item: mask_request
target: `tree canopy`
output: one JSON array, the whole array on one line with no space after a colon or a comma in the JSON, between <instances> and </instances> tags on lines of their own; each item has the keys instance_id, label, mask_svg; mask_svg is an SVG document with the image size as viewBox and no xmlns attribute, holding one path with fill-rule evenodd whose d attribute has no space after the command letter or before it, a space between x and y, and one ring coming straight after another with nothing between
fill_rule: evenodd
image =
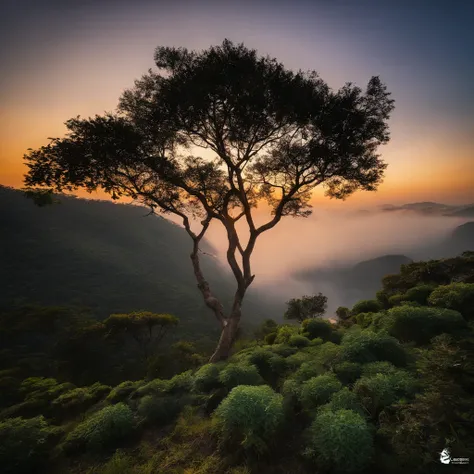
<instances>
[{"instance_id":1,"label":"tree canopy","mask_svg":"<svg viewBox=\"0 0 474 474\"><path fill-rule=\"evenodd\" d=\"M288 308L284 315L285 319L293 319L301 322L307 319L311 319L317 317L321 317L326 312L327 306L327 297L320 293L313 296L304 296L298 299L292 299L287 302Z\"/></svg>"},{"instance_id":2,"label":"tree canopy","mask_svg":"<svg viewBox=\"0 0 474 474\"><path fill-rule=\"evenodd\" d=\"M275 226L284 216L305 217L311 213L310 199L312 190L319 185L324 186L328 197L344 199L359 189L374 191L381 182L386 165L377 152L378 146L389 141L387 120L393 108L393 101L379 77L371 77L365 91L349 82L335 92L314 72L290 71L275 59L259 56L255 50L226 40L221 44L200 52L171 47L157 47L155 54L156 70L150 70L121 96L117 111L86 119L77 117L67 121L68 134L63 138L53 138L48 145L29 152L25 157L29 170L24 181L28 188L39 186L59 191L84 188L90 191L102 188L114 198L129 196L160 212L179 215L194 244L191 257L199 288L208 307L212 309L222 328L222 335L215 359L226 357L239 325L242 300L254 277L251 268L251 256L258 237ZM226 314L221 304L214 296L200 268L198 246L213 219L224 225L228 237L227 260L238 284L232 309ZM270 205L272 215L267 222L257 226L252 211L261 201ZM246 243L236 227L236 222L244 218L247 225ZM203 149L213 157L205 158L199 155ZM197 231L193 230L196 218L201 224Z\"/></svg>"}]
</instances>

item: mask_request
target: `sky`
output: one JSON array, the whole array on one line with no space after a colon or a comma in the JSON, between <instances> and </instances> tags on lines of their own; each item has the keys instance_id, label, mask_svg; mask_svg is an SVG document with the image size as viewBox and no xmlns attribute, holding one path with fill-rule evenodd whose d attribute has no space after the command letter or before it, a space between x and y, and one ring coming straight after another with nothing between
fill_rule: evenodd
<instances>
[{"instance_id":1,"label":"sky","mask_svg":"<svg viewBox=\"0 0 474 474\"><path fill-rule=\"evenodd\" d=\"M474 29L474 2L462 0L439 1L371 0L252 1L89 1L3 0L0 24L0 61L2 73L0 77L0 184L21 188L25 169L22 158L27 149L46 145L48 137L61 137L65 132L64 121L78 115L86 117L114 110L120 94L153 65L153 52L157 45L178 46L201 50L228 38L276 58L291 69L316 70L331 87L338 88L348 81L363 87L372 75L379 75L397 102L390 123L392 140L379 150L389 165L384 182L376 193L360 192L350 198L345 205L362 207L378 204L424 201L435 201L456 204L474 202ZM329 204L318 190L313 199L315 204L341 206L340 202Z\"/></svg>"}]
</instances>

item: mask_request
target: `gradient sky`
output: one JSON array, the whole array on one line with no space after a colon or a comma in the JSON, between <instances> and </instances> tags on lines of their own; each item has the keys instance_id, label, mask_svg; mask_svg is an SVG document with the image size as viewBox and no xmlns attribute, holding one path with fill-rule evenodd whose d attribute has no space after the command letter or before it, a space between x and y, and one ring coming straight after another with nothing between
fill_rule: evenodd
<instances>
[{"instance_id":1,"label":"gradient sky","mask_svg":"<svg viewBox=\"0 0 474 474\"><path fill-rule=\"evenodd\" d=\"M474 202L474 3L467 0L433 1L364 1L236 1L89 1L3 0L0 24L0 65L0 183L20 188L25 170L22 157L28 147L35 148L47 143L47 137L63 136L65 119L79 115L84 117L113 110L122 91L153 66L153 50L158 45L183 46L192 49L202 49L221 42L225 37L275 57L291 69L314 69L335 89L349 80L363 87L372 75L380 75L397 101L391 122L392 141L380 150L389 165L384 182L377 193L359 193L347 201L360 206L391 202L430 200L460 203Z\"/></svg>"}]
</instances>

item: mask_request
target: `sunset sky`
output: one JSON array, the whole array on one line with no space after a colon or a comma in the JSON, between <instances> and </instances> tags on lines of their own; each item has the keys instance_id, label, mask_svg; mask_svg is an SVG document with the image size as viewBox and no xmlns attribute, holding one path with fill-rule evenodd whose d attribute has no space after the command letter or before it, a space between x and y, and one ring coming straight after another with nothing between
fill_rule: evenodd
<instances>
[{"instance_id":1,"label":"sunset sky","mask_svg":"<svg viewBox=\"0 0 474 474\"><path fill-rule=\"evenodd\" d=\"M430 200L461 204L474 201L474 3L465 0L437 1L338 1L218 1L89 1L3 0L0 24L1 50L0 107L0 184L21 187L24 168L22 157L28 147L35 148L47 143L47 138L64 135L66 119L79 115L84 117L113 110L122 91L153 66L153 51L157 45L182 46L192 49L204 49L227 38L275 57L291 69L314 69L335 89L349 81L364 86L372 75L380 75L397 101L391 121L392 142L380 150L389 165L384 182L377 193L358 193L348 201L361 206L383 203Z\"/></svg>"}]
</instances>

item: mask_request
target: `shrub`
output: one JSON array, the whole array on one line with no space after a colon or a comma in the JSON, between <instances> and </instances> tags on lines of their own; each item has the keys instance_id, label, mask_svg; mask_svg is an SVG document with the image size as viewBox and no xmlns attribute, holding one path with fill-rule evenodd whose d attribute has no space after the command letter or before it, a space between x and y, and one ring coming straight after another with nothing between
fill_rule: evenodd
<instances>
[{"instance_id":1,"label":"shrub","mask_svg":"<svg viewBox=\"0 0 474 474\"><path fill-rule=\"evenodd\" d=\"M378 313L360 313L355 316L355 317L357 324L363 328L366 328L371 325L373 317L373 315Z\"/></svg>"},{"instance_id":2,"label":"shrub","mask_svg":"<svg viewBox=\"0 0 474 474\"><path fill-rule=\"evenodd\" d=\"M108 461L100 470L100 474L127 474L135 471L133 469L136 464L136 460L119 449L114 454ZM142 472L141 470L137 470L138 473ZM95 469L93 472L96 473Z\"/></svg>"},{"instance_id":3,"label":"shrub","mask_svg":"<svg viewBox=\"0 0 474 474\"><path fill-rule=\"evenodd\" d=\"M310 362L309 361L301 364L298 370L294 373L293 378L299 382L303 382L308 380L311 378L324 374L326 371L322 365L315 362L314 361Z\"/></svg>"},{"instance_id":4,"label":"shrub","mask_svg":"<svg viewBox=\"0 0 474 474\"><path fill-rule=\"evenodd\" d=\"M384 290L380 290L376 292L376 298L377 300L380 304L383 309L387 309L390 307L389 298L389 293Z\"/></svg>"},{"instance_id":5,"label":"shrub","mask_svg":"<svg viewBox=\"0 0 474 474\"><path fill-rule=\"evenodd\" d=\"M232 389L229 395L224 399L215 412L215 417L222 440L239 442L244 449L258 452L262 452L268 449L268 445L276 434L283 422L284 418L283 399L282 395L276 393L268 386L246 386L242 385Z\"/></svg>"},{"instance_id":6,"label":"shrub","mask_svg":"<svg viewBox=\"0 0 474 474\"><path fill-rule=\"evenodd\" d=\"M418 344L423 344L427 343L435 336L444 333L457 334L466 327L466 323L459 312L452 310L439 308L417 307L404 306L406 305L390 309L383 323L388 333L403 342L407 342L412 341Z\"/></svg>"},{"instance_id":7,"label":"shrub","mask_svg":"<svg viewBox=\"0 0 474 474\"><path fill-rule=\"evenodd\" d=\"M474 283L451 283L450 285L440 286L433 291L428 299L429 303L434 306L455 310L462 314L466 320L474 319Z\"/></svg>"},{"instance_id":8,"label":"shrub","mask_svg":"<svg viewBox=\"0 0 474 474\"><path fill-rule=\"evenodd\" d=\"M157 378L137 388L135 392L132 393L130 397L135 399L136 398L141 398L148 395L158 396L166 394L169 390L170 386L170 381Z\"/></svg>"},{"instance_id":9,"label":"shrub","mask_svg":"<svg viewBox=\"0 0 474 474\"><path fill-rule=\"evenodd\" d=\"M75 412L86 409L104 397L108 393L110 393L111 388L96 382L95 384L89 387L76 388L64 393L55 399L52 403L52 405L64 411L70 411Z\"/></svg>"},{"instance_id":10,"label":"shrub","mask_svg":"<svg viewBox=\"0 0 474 474\"><path fill-rule=\"evenodd\" d=\"M168 382L167 392L171 394L183 394L187 393L192 389L194 382L194 378L191 371L187 371L180 374L178 374L171 378Z\"/></svg>"},{"instance_id":11,"label":"shrub","mask_svg":"<svg viewBox=\"0 0 474 474\"><path fill-rule=\"evenodd\" d=\"M347 320L350 316L350 312L349 308L340 306L342 307L338 307L336 311L336 315L337 315L339 319L343 320Z\"/></svg>"},{"instance_id":12,"label":"shrub","mask_svg":"<svg viewBox=\"0 0 474 474\"><path fill-rule=\"evenodd\" d=\"M314 359L317 364L319 364L328 370L332 369L336 365L341 361L342 353L342 347L338 345L331 342L326 342L320 346L319 346L317 354Z\"/></svg>"},{"instance_id":13,"label":"shrub","mask_svg":"<svg viewBox=\"0 0 474 474\"><path fill-rule=\"evenodd\" d=\"M252 365L234 364L230 363L220 373L219 380L223 385L229 389L231 389L239 385L259 385L264 384L264 381L260 375L256 367Z\"/></svg>"},{"instance_id":14,"label":"shrub","mask_svg":"<svg viewBox=\"0 0 474 474\"><path fill-rule=\"evenodd\" d=\"M182 409L183 403L181 399L174 396L159 397L150 395L146 395L145 397L141 398L138 404L137 411L147 424L156 424L160 425L169 423L177 417Z\"/></svg>"},{"instance_id":15,"label":"shrub","mask_svg":"<svg viewBox=\"0 0 474 474\"><path fill-rule=\"evenodd\" d=\"M354 316L360 313L376 313L382 310L382 306L380 302L376 300L361 300L352 307L351 314Z\"/></svg>"},{"instance_id":16,"label":"shrub","mask_svg":"<svg viewBox=\"0 0 474 474\"><path fill-rule=\"evenodd\" d=\"M133 431L134 425L133 414L129 407L122 402L112 406L108 406L95 413L74 428L67 436L64 444L64 448L67 453L85 449L89 451L99 451L109 446L114 442L127 436Z\"/></svg>"},{"instance_id":17,"label":"shrub","mask_svg":"<svg viewBox=\"0 0 474 474\"><path fill-rule=\"evenodd\" d=\"M285 380L283 384L281 389L281 393L284 398L284 402L286 406L291 408L295 408L300 398L301 385L296 379L291 378L286 380Z\"/></svg>"},{"instance_id":18,"label":"shrub","mask_svg":"<svg viewBox=\"0 0 474 474\"><path fill-rule=\"evenodd\" d=\"M143 381L124 381L112 389L106 399L109 403L116 403L124 401L131 397L138 388L145 384Z\"/></svg>"},{"instance_id":19,"label":"shrub","mask_svg":"<svg viewBox=\"0 0 474 474\"><path fill-rule=\"evenodd\" d=\"M262 349L257 349L248 354L247 361L256 366L260 374L264 380L273 385L275 385L277 381L285 372L287 368L286 360L282 357L268 350Z\"/></svg>"},{"instance_id":20,"label":"shrub","mask_svg":"<svg viewBox=\"0 0 474 474\"><path fill-rule=\"evenodd\" d=\"M389 362L385 361L377 361L362 365L362 376L371 376L381 373L379 374L389 375L395 373L398 369L394 365Z\"/></svg>"},{"instance_id":21,"label":"shrub","mask_svg":"<svg viewBox=\"0 0 474 474\"><path fill-rule=\"evenodd\" d=\"M272 352L282 357L286 358L299 353L298 349L285 344L274 344L272 347Z\"/></svg>"},{"instance_id":22,"label":"shrub","mask_svg":"<svg viewBox=\"0 0 474 474\"><path fill-rule=\"evenodd\" d=\"M345 361L335 365L333 369L339 380L345 385L354 383L361 375L362 371L362 366L358 363Z\"/></svg>"},{"instance_id":23,"label":"shrub","mask_svg":"<svg viewBox=\"0 0 474 474\"><path fill-rule=\"evenodd\" d=\"M264 338L265 345L266 344L270 345L274 344L277 337L277 333L275 332L274 332L267 334Z\"/></svg>"},{"instance_id":24,"label":"shrub","mask_svg":"<svg viewBox=\"0 0 474 474\"><path fill-rule=\"evenodd\" d=\"M333 336L334 330L332 325L329 321L317 318L313 319L307 319L302 322L302 331L303 335L309 339L320 338L324 341L331 341Z\"/></svg>"},{"instance_id":25,"label":"shrub","mask_svg":"<svg viewBox=\"0 0 474 474\"><path fill-rule=\"evenodd\" d=\"M404 294L401 294L397 293L397 294L390 296L388 299L390 306L391 307L398 306L402 304L405 300L404 298Z\"/></svg>"},{"instance_id":26,"label":"shrub","mask_svg":"<svg viewBox=\"0 0 474 474\"><path fill-rule=\"evenodd\" d=\"M292 336L291 336L288 342L288 345L294 347L300 348L305 347L309 345L311 341L306 337L301 335L294 335Z\"/></svg>"},{"instance_id":27,"label":"shrub","mask_svg":"<svg viewBox=\"0 0 474 474\"><path fill-rule=\"evenodd\" d=\"M383 360L391 362L397 366L402 366L406 364L406 355L405 351L398 341L393 337L380 333L365 330L363 331L354 331L348 332L344 335L342 343L342 355L345 360L362 363L373 362L379 360Z\"/></svg>"},{"instance_id":28,"label":"shrub","mask_svg":"<svg viewBox=\"0 0 474 474\"><path fill-rule=\"evenodd\" d=\"M342 409L347 410L351 410L356 412L364 416L364 411L362 406L356 394L347 387L345 387L339 391L334 393L331 397L329 403L320 408L335 412Z\"/></svg>"},{"instance_id":29,"label":"shrub","mask_svg":"<svg viewBox=\"0 0 474 474\"><path fill-rule=\"evenodd\" d=\"M12 418L0 422L0 461L1 471L6 474L12 474L34 472L45 464L48 460L49 442L55 433L55 429L49 426L42 415L32 419Z\"/></svg>"},{"instance_id":30,"label":"shrub","mask_svg":"<svg viewBox=\"0 0 474 474\"><path fill-rule=\"evenodd\" d=\"M74 384L68 383L58 383L54 378L35 377L31 377L26 379L21 383L20 392L25 395L25 401L49 402L53 400L63 393L75 388Z\"/></svg>"},{"instance_id":31,"label":"shrub","mask_svg":"<svg viewBox=\"0 0 474 474\"><path fill-rule=\"evenodd\" d=\"M294 326L286 325L282 325L278 327L277 331L277 335L274 341L274 343L280 344L281 343L287 344L291 336L298 334L299 330L299 327L295 325Z\"/></svg>"},{"instance_id":32,"label":"shrub","mask_svg":"<svg viewBox=\"0 0 474 474\"><path fill-rule=\"evenodd\" d=\"M206 364L201 367L194 375L194 390L199 392L208 393L222 386L219 380L220 369L221 365L217 364Z\"/></svg>"},{"instance_id":33,"label":"shrub","mask_svg":"<svg viewBox=\"0 0 474 474\"><path fill-rule=\"evenodd\" d=\"M350 410L339 410L334 412L325 410L318 414L309 431L309 443L306 454L311 457L321 466L327 469L332 469L336 472L346 473L361 471L370 464L374 452L372 435L368 424L362 416Z\"/></svg>"},{"instance_id":34,"label":"shrub","mask_svg":"<svg viewBox=\"0 0 474 474\"><path fill-rule=\"evenodd\" d=\"M426 305L429 297L435 288L435 286L431 285L419 285L408 290L404 295L405 301L415 302L421 305Z\"/></svg>"},{"instance_id":35,"label":"shrub","mask_svg":"<svg viewBox=\"0 0 474 474\"><path fill-rule=\"evenodd\" d=\"M303 383L300 394L300 400L303 407L307 410L312 410L318 406L328 402L332 394L338 391L342 388L342 383L332 374L330 375L321 375L310 379Z\"/></svg>"},{"instance_id":36,"label":"shrub","mask_svg":"<svg viewBox=\"0 0 474 474\"><path fill-rule=\"evenodd\" d=\"M354 391L358 396L362 404L373 419L376 419L381 410L387 406L397 401L400 397L411 396L414 392L416 385L415 380L406 372L402 370L398 370L390 374L384 374L380 373L370 376L365 376L358 380L354 387Z\"/></svg>"}]
</instances>

